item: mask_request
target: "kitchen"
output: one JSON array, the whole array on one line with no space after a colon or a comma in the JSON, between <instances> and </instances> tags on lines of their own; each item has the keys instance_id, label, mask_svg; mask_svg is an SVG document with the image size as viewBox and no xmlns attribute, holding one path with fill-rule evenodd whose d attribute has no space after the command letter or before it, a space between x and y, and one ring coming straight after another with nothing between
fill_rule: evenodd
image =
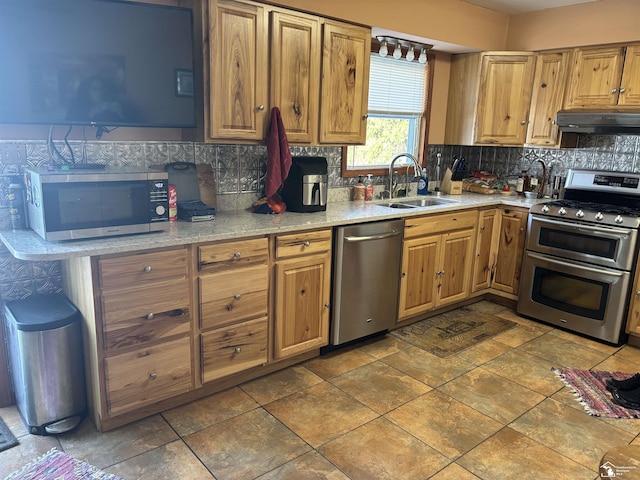
<instances>
[{"instance_id":1,"label":"kitchen","mask_svg":"<svg viewBox=\"0 0 640 480\"><path fill-rule=\"evenodd\" d=\"M380 13L363 5L361 12L351 1L348 5L325 4L317 7L331 10L319 13L372 25L388 25L389 29L417 34L425 30L424 21L437 37L462 45L472 45L482 50L523 49L534 50L566 46L629 42L638 39L633 25L619 25L633 18L633 13L625 15L625 7L631 9L630 2L616 2L615 17L609 9L600 9L604 3L609 7L611 2L597 2L589 6L603 23L605 27L597 31L576 27L578 20L563 29L571 29L571 42L557 38L562 30L554 29L541 39L537 36L542 29L519 24L520 16L512 17L509 30L510 42L506 44L496 28L481 28L485 23L494 27L495 20L505 22L504 17L486 11L455 6L440 15L457 17L458 25L452 31L442 32L444 21L438 14L441 10L433 8L422 15L407 16L402 12ZM562 156L562 168L601 166L604 162L610 170L633 170L637 160L637 136L584 136L579 139L581 143L577 149L513 148L486 146L466 147L444 144L444 116L446 95L435 94L433 98L427 166L432 169L437 153L442 153L443 157L464 156L474 168L493 171L516 172L525 158L542 157L550 164ZM121 140L104 142L88 142L98 156L106 161L115 161L117 155L126 154L141 161L154 160L159 157L175 159L190 159L197 155L224 160L225 167L220 167L219 184L220 209L232 210L248 206L247 197L254 199L256 192L239 187L239 179L256 175L257 168L247 161L249 156L258 157L263 154L261 148L242 145L218 145L183 142L145 132L116 131L112 134L122 134ZM8 254L3 255L12 275L12 279L3 280L3 298L10 299L27 289L36 288L40 291L58 288L61 282L60 265L54 262L18 262ZM12 127L2 130L3 163L18 164L35 161L42 155L41 143L34 138L45 138L29 129ZM339 177L341 155L339 147L293 147L301 154L323 154L329 159L331 189L338 198L346 199L351 180ZM554 16L544 17L543 12L532 14L532 23L553 24ZM448 59L446 54L436 59L435 72L447 70ZM434 88L446 88L448 80L436 77ZM526 37L518 38L516 32L528 32L532 43L526 44ZM485 33L487 38L467 38L480 33ZM607 20L616 25L607 29ZM465 20L473 22L473 26L464 25ZM303 5L286 5L293 7L303 8ZM519 29L511 31L515 23ZM419 19L420 25L412 26ZM386 18L371 18L376 15Z\"/></svg>"}]
</instances>

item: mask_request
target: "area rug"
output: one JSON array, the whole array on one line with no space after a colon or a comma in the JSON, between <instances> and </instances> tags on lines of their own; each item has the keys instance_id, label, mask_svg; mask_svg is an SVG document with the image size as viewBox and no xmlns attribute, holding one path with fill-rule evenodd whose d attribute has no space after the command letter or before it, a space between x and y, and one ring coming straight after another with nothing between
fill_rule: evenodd
<instances>
[{"instance_id":1,"label":"area rug","mask_svg":"<svg viewBox=\"0 0 640 480\"><path fill-rule=\"evenodd\" d=\"M13 435L8 427L0 417L0 452L8 449L14 446L18 445L18 441L14 435Z\"/></svg>"},{"instance_id":2,"label":"area rug","mask_svg":"<svg viewBox=\"0 0 640 480\"><path fill-rule=\"evenodd\" d=\"M620 380L630 377L633 373L580 370L565 368L552 368L551 370L564 382L566 386L573 390L576 400L582 404L586 412L593 416L627 419L640 418L640 411L625 408L613 402L611 394L606 388L606 380L612 378Z\"/></svg>"},{"instance_id":3,"label":"area rug","mask_svg":"<svg viewBox=\"0 0 640 480\"><path fill-rule=\"evenodd\" d=\"M391 332L394 336L444 359L514 327L515 323L488 313L475 311L465 307L450 312L406 326Z\"/></svg>"},{"instance_id":4,"label":"area rug","mask_svg":"<svg viewBox=\"0 0 640 480\"><path fill-rule=\"evenodd\" d=\"M107 473L87 463L76 459L58 450L52 449L51 451L27 465L20 470L9 475L5 480L123 480L122 478L112 474Z\"/></svg>"}]
</instances>

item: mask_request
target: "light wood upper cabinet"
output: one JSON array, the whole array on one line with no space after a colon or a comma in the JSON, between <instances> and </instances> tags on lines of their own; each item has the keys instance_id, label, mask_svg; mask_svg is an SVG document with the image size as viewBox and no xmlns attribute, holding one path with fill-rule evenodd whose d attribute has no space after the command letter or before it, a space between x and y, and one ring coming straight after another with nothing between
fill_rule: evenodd
<instances>
[{"instance_id":1,"label":"light wood upper cabinet","mask_svg":"<svg viewBox=\"0 0 640 480\"><path fill-rule=\"evenodd\" d=\"M508 145L521 145L525 142L534 68L535 54L531 52L483 52L469 54L455 55L452 59L445 134L445 143L466 145L481 144Z\"/></svg>"},{"instance_id":2,"label":"light wood upper cabinet","mask_svg":"<svg viewBox=\"0 0 640 480\"><path fill-rule=\"evenodd\" d=\"M561 133L555 122L557 112L562 109L570 65L571 50L540 53L537 57L533 84L533 88L526 142L531 145L550 146L559 146L561 137Z\"/></svg>"},{"instance_id":3,"label":"light wood upper cabinet","mask_svg":"<svg viewBox=\"0 0 640 480\"><path fill-rule=\"evenodd\" d=\"M209 11L210 63L210 101L211 137L222 139L263 140L269 112L268 106L267 67L268 52L267 47L266 14L264 8L255 4L221 1L216 1Z\"/></svg>"},{"instance_id":4,"label":"light wood upper cabinet","mask_svg":"<svg viewBox=\"0 0 640 480\"><path fill-rule=\"evenodd\" d=\"M291 143L317 143L318 111L320 76L320 52L321 28L319 18L291 14L278 11L273 11L271 17L271 105L279 107L288 139Z\"/></svg>"},{"instance_id":5,"label":"light wood upper cabinet","mask_svg":"<svg viewBox=\"0 0 640 480\"><path fill-rule=\"evenodd\" d=\"M338 144L364 144L366 137L366 118L368 93L371 34L369 29L326 21L323 34L322 79L320 109L320 142Z\"/></svg>"},{"instance_id":6,"label":"light wood upper cabinet","mask_svg":"<svg viewBox=\"0 0 640 480\"><path fill-rule=\"evenodd\" d=\"M630 106L637 107L640 103L640 45L627 46L612 46L575 49L573 68L565 108L588 108Z\"/></svg>"}]
</instances>

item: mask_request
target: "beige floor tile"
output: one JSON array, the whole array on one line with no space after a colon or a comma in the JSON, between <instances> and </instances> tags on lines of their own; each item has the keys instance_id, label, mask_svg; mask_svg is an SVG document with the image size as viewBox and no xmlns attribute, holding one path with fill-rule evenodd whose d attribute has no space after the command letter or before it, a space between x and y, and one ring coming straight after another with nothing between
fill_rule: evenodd
<instances>
[{"instance_id":1,"label":"beige floor tile","mask_svg":"<svg viewBox=\"0 0 640 480\"><path fill-rule=\"evenodd\" d=\"M261 408L259 408L214 425L183 438L187 444L217 479L231 480L236 479L251 479L268 472L309 451L309 446L297 436Z\"/></svg>"},{"instance_id":2,"label":"beige floor tile","mask_svg":"<svg viewBox=\"0 0 640 480\"><path fill-rule=\"evenodd\" d=\"M430 480L479 480L479 477L476 476L456 463L452 463L439 472L434 476L430 477Z\"/></svg>"},{"instance_id":3,"label":"beige floor tile","mask_svg":"<svg viewBox=\"0 0 640 480\"><path fill-rule=\"evenodd\" d=\"M211 395L200 400L195 401L188 404L165 411L161 414L165 419L176 431L181 436L185 436L258 407L257 403L237 386L219 393Z\"/></svg>"},{"instance_id":4,"label":"beige floor tile","mask_svg":"<svg viewBox=\"0 0 640 480\"><path fill-rule=\"evenodd\" d=\"M452 356L447 358L441 358L427 352L422 349L412 346L407 349L385 358L382 361L407 374L418 380L431 386L436 387L453 379L475 368L475 365L463 360L456 356Z\"/></svg>"},{"instance_id":5,"label":"beige floor tile","mask_svg":"<svg viewBox=\"0 0 640 480\"><path fill-rule=\"evenodd\" d=\"M30 434L21 418L17 408L14 404L12 406L0 408L0 417L4 422L10 430L13 435L18 439L22 436Z\"/></svg>"},{"instance_id":6,"label":"beige floor tile","mask_svg":"<svg viewBox=\"0 0 640 480\"><path fill-rule=\"evenodd\" d=\"M239 387L261 405L269 403L308 387L321 383L323 379L303 366L296 365L285 369L243 384Z\"/></svg>"},{"instance_id":7,"label":"beige floor tile","mask_svg":"<svg viewBox=\"0 0 640 480\"><path fill-rule=\"evenodd\" d=\"M556 336L587 347L607 354L608 355L613 355L621 349L622 347L613 346L588 338L567 331L555 329L549 333Z\"/></svg>"},{"instance_id":8,"label":"beige floor tile","mask_svg":"<svg viewBox=\"0 0 640 480\"><path fill-rule=\"evenodd\" d=\"M438 388L441 391L495 420L505 425L509 423L545 399L545 397L525 387L479 367L464 375Z\"/></svg>"},{"instance_id":9,"label":"beige floor tile","mask_svg":"<svg viewBox=\"0 0 640 480\"><path fill-rule=\"evenodd\" d=\"M635 371L640 371L640 348L627 345L619 350L614 356L620 359L636 365Z\"/></svg>"},{"instance_id":10,"label":"beige floor tile","mask_svg":"<svg viewBox=\"0 0 640 480\"><path fill-rule=\"evenodd\" d=\"M359 350L372 356L378 359L383 358L409 348L411 345L391 335L386 335L383 337L378 337L362 344Z\"/></svg>"},{"instance_id":11,"label":"beige floor tile","mask_svg":"<svg viewBox=\"0 0 640 480\"><path fill-rule=\"evenodd\" d=\"M264 408L299 436L315 448L377 417L378 414L331 384L325 382L296 393L267 405Z\"/></svg>"},{"instance_id":12,"label":"beige floor tile","mask_svg":"<svg viewBox=\"0 0 640 480\"><path fill-rule=\"evenodd\" d=\"M301 456L293 460L282 466L275 469L268 473L257 478L256 480L350 480L347 476L321 455L314 450Z\"/></svg>"},{"instance_id":13,"label":"beige floor tile","mask_svg":"<svg viewBox=\"0 0 640 480\"><path fill-rule=\"evenodd\" d=\"M214 479L213 475L209 472L182 440L177 440L108 468L104 470L125 479L152 480L196 479L200 480Z\"/></svg>"},{"instance_id":14,"label":"beige floor tile","mask_svg":"<svg viewBox=\"0 0 640 480\"><path fill-rule=\"evenodd\" d=\"M76 458L87 462L100 468L104 468L121 462L178 439L177 435L160 415L154 415L146 418L104 433L98 432L89 420L85 420L79 428L59 437L60 442L65 452Z\"/></svg>"},{"instance_id":15,"label":"beige floor tile","mask_svg":"<svg viewBox=\"0 0 640 480\"><path fill-rule=\"evenodd\" d=\"M19 444L7 450L0 452L0 478L4 478L15 471L20 470L25 466L39 457L45 454L53 448L63 451L57 437L51 436L41 436L28 434L19 438Z\"/></svg>"},{"instance_id":16,"label":"beige floor tile","mask_svg":"<svg viewBox=\"0 0 640 480\"><path fill-rule=\"evenodd\" d=\"M533 339L545 334L549 330L543 330L535 327L522 325L519 324L509 330L493 337L493 340L507 345L511 347L517 347Z\"/></svg>"},{"instance_id":17,"label":"beige floor tile","mask_svg":"<svg viewBox=\"0 0 640 480\"><path fill-rule=\"evenodd\" d=\"M438 391L432 391L387 414L386 418L451 459L455 459L473 448L501 429L503 425L445 394Z\"/></svg>"},{"instance_id":18,"label":"beige floor tile","mask_svg":"<svg viewBox=\"0 0 640 480\"><path fill-rule=\"evenodd\" d=\"M599 419L552 399L548 399L543 402L513 422L510 427L528 437L552 449L592 470L597 470L599 466L593 459L601 458L610 448L630 443L635 438L633 434L600 421Z\"/></svg>"},{"instance_id":19,"label":"beige floor tile","mask_svg":"<svg viewBox=\"0 0 640 480\"><path fill-rule=\"evenodd\" d=\"M485 364L483 368L528 388L542 395L548 396L553 394L562 388L564 384L558 381L558 377L551 371L552 363L539 357L525 353L512 350Z\"/></svg>"},{"instance_id":20,"label":"beige floor tile","mask_svg":"<svg viewBox=\"0 0 640 480\"><path fill-rule=\"evenodd\" d=\"M548 332L554 329L553 327L537 321L523 317L519 315L513 310L508 309L500 312L496 314L496 316L509 320L531 329L535 331L544 332Z\"/></svg>"},{"instance_id":21,"label":"beige floor tile","mask_svg":"<svg viewBox=\"0 0 640 480\"><path fill-rule=\"evenodd\" d=\"M538 356L546 360L552 361L556 367L564 367L578 369L589 369L600 363L609 356L607 354L599 351L571 341L559 337L551 333L547 333L517 348L516 350Z\"/></svg>"},{"instance_id":22,"label":"beige floor tile","mask_svg":"<svg viewBox=\"0 0 640 480\"><path fill-rule=\"evenodd\" d=\"M548 479L561 480L594 479L597 471L589 469L505 426L505 428L456 461L456 462L480 478L488 480L537 480Z\"/></svg>"},{"instance_id":23,"label":"beige floor tile","mask_svg":"<svg viewBox=\"0 0 640 480\"><path fill-rule=\"evenodd\" d=\"M455 355L463 360L476 365L481 365L505 353L511 349L511 347L505 344L492 339L488 339L474 346L464 350Z\"/></svg>"},{"instance_id":24,"label":"beige floor tile","mask_svg":"<svg viewBox=\"0 0 640 480\"><path fill-rule=\"evenodd\" d=\"M508 307L495 303L484 300L465 306L470 310L476 312L496 314L506 311L513 311Z\"/></svg>"},{"instance_id":25,"label":"beige floor tile","mask_svg":"<svg viewBox=\"0 0 640 480\"><path fill-rule=\"evenodd\" d=\"M342 351L336 351L323 356L317 357L303 363L306 368L323 378L326 379L342 374L348 371L366 364L376 361L376 358L358 349L350 349Z\"/></svg>"},{"instance_id":26,"label":"beige floor tile","mask_svg":"<svg viewBox=\"0 0 640 480\"><path fill-rule=\"evenodd\" d=\"M449 462L444 456L387 420L383 418L379 418L340 437L324 445L318 449L320 453L344 472L352 479L374 479L378 480L419 479L427 478L443 468Z\"/></svg>"},{"instance_id":27,"label":"beige floor tile","mask_svg":"<svg viewBox=\"0 0 640 480\"><path fill-rule=\"evenodd\" d=\"M378 361L355 369L329 380L334 385L339 388L379 414L383 414L429 391L431 387L415 379L384 363Z\"/></svg>"}]
</instances>

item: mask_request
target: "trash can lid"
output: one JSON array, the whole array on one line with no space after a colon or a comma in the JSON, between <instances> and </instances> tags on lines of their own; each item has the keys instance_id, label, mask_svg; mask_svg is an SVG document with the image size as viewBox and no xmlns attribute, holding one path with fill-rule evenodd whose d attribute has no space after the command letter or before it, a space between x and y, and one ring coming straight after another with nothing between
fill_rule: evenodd
<instances>
[{"instance_id":1,"label":"trash can lid","mask_svg":"<svg viewBox=\"0 0 640 480\"><path fill-rule=\"evenodd\" d=\"M14 325L18 330L25 331L37 331L50 330L63 327L81 319L81 314L73 303L65 296L61 294L36 294L22 300L9 301L5 305L5 309L15 321Z\"/></svg>"}]
</instances>

